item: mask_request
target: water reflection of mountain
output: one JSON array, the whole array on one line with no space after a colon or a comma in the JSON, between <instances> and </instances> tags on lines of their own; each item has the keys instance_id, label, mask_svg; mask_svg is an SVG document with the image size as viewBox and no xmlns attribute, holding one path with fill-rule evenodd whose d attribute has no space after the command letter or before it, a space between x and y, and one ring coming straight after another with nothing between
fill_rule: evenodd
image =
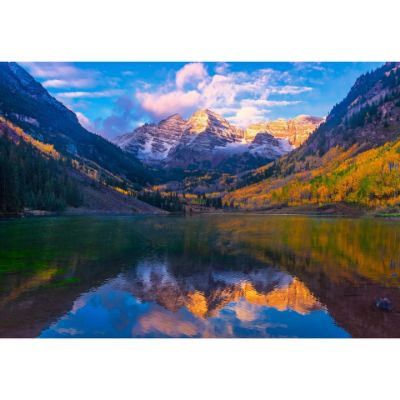
<instances>
[{"instance_id":1,"label":"water reflection of mountain","mask_svg":"<svg viewBox=\"0 0 400 400\"><path fill-rule=\"evenodd\" d=\"M281 311L291 310L301 316L320 310L327 310L337 323L354 337L400 337L400 308L398 239L400 235L400 225L381 221L357 220L320 220L312 218L248 216L214 217L186 219L181 218L101 219L30 221L10 226L10 230L0 230L0 266L27 267L21 272L14 270L0 276L0 337L34 337L72 309L82 293L95 292L106 286L108 282L116 282L118 288L132 295L143 303L153 303L159 306L145 320L149 331L155 319L161 318L164 327L174 324L182 324L183 330L196 331L181 320L181 311L185 310L199 321L206 321L215 317L232 303L239 305L236 312L249 321L248 308L263 307ZM388 313L377 311L373 306L374 298L385 295L395 304L395 311Z\"/></svg>"},{"instance_id":2,"label":"water reflection of mountain","mask_svg":"<svg viewBox=\"0 0 400 400\"><path fill-rule=\"evenodd\" d=\"M281 271L268 267L247 272L240 271L211 270L205 266L205 272L182 276L175 276L165 264L143 263L125 277L126 285L124 289L132 292L134 296L145 302L155 302L168 310L175 312L184 307L197 317L206 318L214 316L229 303L237 302L244 298L249 304L275 308L282 311L290 309L301 314L306 314L311 311L320 309L323 307L302 282Z\"/></svg>"}]
</instances>

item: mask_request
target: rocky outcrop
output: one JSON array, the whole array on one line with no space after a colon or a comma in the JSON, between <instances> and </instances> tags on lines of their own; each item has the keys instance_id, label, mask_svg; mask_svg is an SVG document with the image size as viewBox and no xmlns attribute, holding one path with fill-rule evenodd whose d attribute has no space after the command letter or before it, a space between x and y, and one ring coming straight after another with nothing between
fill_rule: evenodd
<instances>
[{"instance_id":1,"label":"rocky outcrop","mask_svg":"<svg viewBox=\"0 0 400 400\"><path fill-rule=\"evenodd\" d=\"M278 139L271 134L266 132L259 132L254 138L253 142L249 146L249 152L254 155L268 159L275 159L291 151L293 147L290 142L286 139Z\"/></svg>"},{"instance_id":2,"label":"rocky outcrop","mask_svg":"<svg viewBox=\"0 0 400 400\"><path fill-rule=\"evenodd\" d=\"M305 142L308 138L318 127L323 122L323 118L304 115L300 115L292 119L279 119L272 121L255 124L250 125L246 130L246 139L249 140L256 137L257 134L261 132L268 132L274 137L280 139L286 139L295 149Z\"/></svg>"}]
</instances>

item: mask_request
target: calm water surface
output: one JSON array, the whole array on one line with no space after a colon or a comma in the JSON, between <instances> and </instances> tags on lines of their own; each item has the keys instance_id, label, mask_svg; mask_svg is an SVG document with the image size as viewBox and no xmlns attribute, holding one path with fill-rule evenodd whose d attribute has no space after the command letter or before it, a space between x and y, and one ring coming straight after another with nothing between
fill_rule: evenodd
<instances>
[{"instance_id":1,"label":"calm water surface","mask_svg":"<svg viewBox=\"0 0 400 400\"><path fill-rule=\"evenodd\" d=\"M372 219L331 219L290 216L243 215L211 215L191 217L71 217L25 219L0 221L0 337L222 337L400 337L400 221ZM394 311L384 312L374 308L375 298L386 296L394 303Z\"/></svg>"}]
</instances>

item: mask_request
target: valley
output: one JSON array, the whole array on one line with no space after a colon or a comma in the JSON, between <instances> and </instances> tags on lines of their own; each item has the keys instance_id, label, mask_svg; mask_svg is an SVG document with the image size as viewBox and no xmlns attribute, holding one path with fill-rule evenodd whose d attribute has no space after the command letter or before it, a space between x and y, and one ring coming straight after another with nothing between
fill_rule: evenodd
<instances>
[{"instance_id":1,"label":"valley","mask_svg":"<svg viewBox=\"0 0 400 400\"><path fill-rule=\"evenodd\" d=\"M156 123L146 123L110 141L83 128L76 115L55 98L17 63L0 63L0 169L1 195L0 212L4 215L31 213L36 210L70 214L91 213L151 213L186 212L190 213L248 211L276 212L293 209L306 213L323 212L358 214L371 213L395 214L399 212L400 198L400 63L388 63L359 77L344 99L333 107L325 118L302 114L292 118L261 121L239 126L211 109L201 107L186 118L176 112ZM26 159L28 153L32 163L41 167L30 175Z\"/></svg>"}]
</instances>

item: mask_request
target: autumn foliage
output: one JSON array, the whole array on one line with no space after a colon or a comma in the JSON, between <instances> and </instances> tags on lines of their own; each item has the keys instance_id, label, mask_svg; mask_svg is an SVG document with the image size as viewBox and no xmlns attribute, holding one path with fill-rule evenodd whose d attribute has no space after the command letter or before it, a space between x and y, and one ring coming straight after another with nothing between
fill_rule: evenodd
<instances>
[{"instance_id":1,"label":"autumn foliage","mask_svg":"<svg viewBox=\"0 0 400 400\"><path fill-rule=\"evenodd\" d=\"M271 178L227 194L224 198L225 202L233 202L235 207L247 209L261 209L276 206L320 205L341 202L361 205L369 208L400 206L400 140L363 152L355 145L347 150L337 147L331 148L329 152L325 154L319 167L290 175L284 178Z\"/></svg>"}]
</instances>

